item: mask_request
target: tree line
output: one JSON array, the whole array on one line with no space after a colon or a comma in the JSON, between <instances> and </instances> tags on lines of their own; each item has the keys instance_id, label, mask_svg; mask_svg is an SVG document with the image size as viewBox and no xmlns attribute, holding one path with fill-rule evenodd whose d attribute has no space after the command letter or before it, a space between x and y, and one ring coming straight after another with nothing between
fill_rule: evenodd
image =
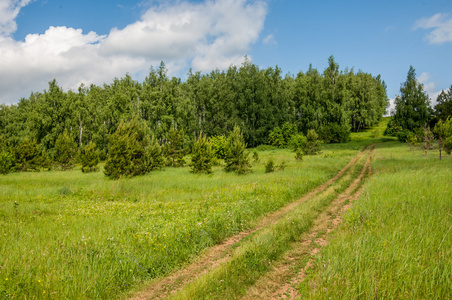
<instances>
[{"instance_id":1,"label":"tree line","mask_svg":"<svg viewBox=\"0 0 452 300\"><path fill-rule=\"evenodd\" d=\"M327 142L345 142L351 131L360 131L378 123L388 105L385 82L379 77L364 72L345 69L341 71L333 56L328 58L328 66L322 73L310 66L306 72L300 71L297 75L283 74L279 67L262 69L247 59L239 66L231 66L225 71L215 70L206 74L189 71L186 81L176 77L170 77L163 61L158 68L152 68L143 82L134 81L129 74L120 79L115 78L111 84L82 86L76 91L63 91L55 79L49 83L48 89L42 92L34 92L27 98L21 98L16 105L0 105L0 141L4 152L13 152L22 142L35 143L41 152L47 152L51 161L57 152L57 139L65 133L79 151L92 142L100 153L100 159L106 159L109 151L111 137L118 129L121 122L134 119L141 120L159 145L165 146L170 129L183 131L182 143L191 150L196 139L202 133L208 137L225 136L238 126L248 147L255 147L262 144L272 144L284 128L305 134L310 130L315 130L321 139Z\"/></svg>"},{"instance_id":2,"label":"tree line","mask_svg":"<svg viewBox=\"0 0 452 300\"><path fill-rule=\"evenodd\" d=\"M424 89L424 86L416 80L416 73L414 67L410 66L406 81L401 84L400 93L395 99L395 108L392 113L392 117L384 134L397 136L400 141L407 142L411 148L418 147L426 152L434 147L433 142L437 138L440 157L443 150L450 155L452 148L452 84L447 91L443 90L438 96L436 105L432 107L430 99Z\"/></svg>"}]
</instances>

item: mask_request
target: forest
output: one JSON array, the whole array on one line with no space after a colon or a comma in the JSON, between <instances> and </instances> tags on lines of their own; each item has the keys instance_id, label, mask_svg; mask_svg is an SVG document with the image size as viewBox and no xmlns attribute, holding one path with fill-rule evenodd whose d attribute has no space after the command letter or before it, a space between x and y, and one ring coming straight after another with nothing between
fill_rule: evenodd
<instances>
[{"instance_id":1,"label":"forest","mask_svg":"<svg viewBox=\"0 0 452 300\"><path fill-rule=\"evenodd\" d=\"M150 133L163 145L168 141L166 137L170 129L183 131L185 147L189 152L195 139L201 132L208 137L227 135L236 125L241 128L247 147L255 147L262 144L278 144L276 140L268 137L272 134L277 136L285 128L293 132L306 133L313 128L323 141L330 142L346 142L350 132L358 132L378 123L388 106L385 82L378 76L351 69L340 70L332 55L328 60L328 66L322 73L311 66L305 73L301 71L295 76L290 74L283 75L280 67L261 69L246 58L241 67L231 65L226 71L215 70L207 74L189 71L186 81L175 77L169 78L164 62L156 69L152 68L143 82L134 81L129 74L120 79L115 78L111 84L80 86L77 91L70 90L66 92L59 86L56 79L50 81L48 89L42 92L34 92L27 98L20 99L17 104L0 106L0 135L2 150L7 152L25 140L39 146L39 151L52 161L58 137L66 133L80 150L92 141L101 154L101 158L105 159L108 152L110 136L116 132L121 121L136 119L145 123Z\"/></svg>"}]
</instances>

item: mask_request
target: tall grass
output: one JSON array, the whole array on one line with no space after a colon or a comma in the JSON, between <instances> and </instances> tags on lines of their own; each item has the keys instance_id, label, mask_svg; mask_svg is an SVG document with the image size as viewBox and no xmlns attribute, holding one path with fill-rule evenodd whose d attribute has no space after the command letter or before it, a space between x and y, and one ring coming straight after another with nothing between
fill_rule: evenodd
<instances>
[{"instance_id":1,"label":"tall grass","mask_svg":"<svg viewBox=\"0 0 452 300\"><path fill-rule=\"evenodd\" d=\"M338 194L346 189L353 179L357 177L363 165L363 159L360 164L354 166L352 171L353 177L349 173L336 182L326 191L300 204L289 213L274 224L263 230L257 234L247 243L243 245L235 251L231 260L221 267L202 277L173 298L180 299L201 299L205 298L214 299L236 299L245 294L248 287L255 283L258 278L264 274L272 267L272 263L281 258L282 254L292 247L294 242L300 239L301 234L305 232L311 227L314 220L320 213Z\"/></svg>"},{"instance_id":2,"label":"tall grass","mask_svg":"<svg viewBox=\"0 0 452 300\"><path fill-rule=\"evenodd\" d=\"M295 162L294 153L287 150L265 151L259 154L262 162L253 166L253 173L243 176L224 172L217 166L212 175L195 175L190 173L188 168L171 168L136 178L113 181L106 178L101 172L88 174L75 170L63 172L15 173L0 177L0 295L14 299L65 298L73 299L86 298L117 298L144 281L164 275L186 263L208 246L218 243L228 236L250 227L262 216L291 202L333 176L347 163L361 146L357 145L358 149L339 146L328 146L321 155L314 157L305 156L302 162ZM286 170L268 174L264 172L264 163L269 156L274 158L276 165L286 161Z\"/></svg>"},{"instance_id":3,"label":"tall grass","mask_svg":"<svg viewBox=\"0 0 452 300\"><path fill-rule=\"evenodd\" d=\"M377 149L373 163L374 175L366 185L363 194L346 216L343 226L338 230L328 246L322 250L322 254L315 264L315 271L311 274L311 278L300 287L303 297L329 299L452 299L452 160L450 156L440 162L434 152L423 158L420 152L410 152L407 146L396 142L386 143Z\"/></svg>"}]
</instances>

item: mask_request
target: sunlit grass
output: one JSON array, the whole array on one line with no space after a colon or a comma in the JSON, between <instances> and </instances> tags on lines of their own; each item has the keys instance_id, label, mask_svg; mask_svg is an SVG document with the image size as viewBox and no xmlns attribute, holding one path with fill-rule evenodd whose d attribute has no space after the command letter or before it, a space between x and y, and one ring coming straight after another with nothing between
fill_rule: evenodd
<instances>
[{"instance_id":1,"label":"sunlit grass","mask_svg":"<svg viewBox=\"0 0 452 300\"><path fill-rule=\"evenodd\" d=\"M330 299L452 299L452 158L449 156L440 161L435 153L431 153L426 157L419 152L410 152L406 145L394 142L382 145L377 149L373 162L374 174L372 178L365 186L364 193L345 217L345 222L327 247L323 249L311 279L301 286L302 297Z\"/></svg>"},{"instance_id":2,"label":"sunlit grass","mask_svg":"<svg viewBox=\"0 0 452 300\"><path fill-rule=\"evenodd\" d=\"M252 173L243 176L224 172L220 166L215 167L212 175L197 175L189 173L189 168L170 168L132 179L110 180L101 172L86 174L77 169L65 172L15 173L0 177L0 295L12 298L48 298L116 298L127 291L147 280L161 276L191 260L202 250L221 241L226 237L252 226L258 218L287 204L335 175L364 145L358 143L350 148L343 145L328 145L319 156L305 156L302 162L297 162L290 150L276 150L260 152L260 163L254 164ZM285 160L286 167L282 172L264 173L264 163L270 155L278 166Z\"/></svg>"}]
</instances>

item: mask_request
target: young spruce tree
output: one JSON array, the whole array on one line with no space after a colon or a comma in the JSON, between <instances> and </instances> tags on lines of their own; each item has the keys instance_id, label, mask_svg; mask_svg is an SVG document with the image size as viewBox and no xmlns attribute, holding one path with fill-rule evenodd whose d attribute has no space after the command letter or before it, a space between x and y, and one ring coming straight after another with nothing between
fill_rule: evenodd
<instances>
[{"instance_id":1,"label":"young spruce tree","mask_svg":"<svg viewBox=\"0 0 452 300\"><path fill-rule=\"evenodd\" d=\"M89 144L85 145L80 154L80 159L82 166L82 172L86 173L91 172L97 171L98 169L99 157L99 153L96 148L96 146L94 142L90 141Z\"/></svg>"},{"instance_id":2,"label":"young spruce tree","mask_svg":"<svg viewBox=\"0 0 452 300\"><path fill-rule=\"evenodd\" d=\"M246 151L246 145L244 141L243 135L239 127L235 126L233 130L228 137L226 150L225 157L225 171L229 172L233 171L240 174L245 174L251 170L251 165L248 158L248 154Z\"/></svg>"},{"instance_id":3,"label":"young spruce tree","mask_svg":"<svg viewBox=\"0 0 452 300\"><path fill-rule=\"evenodd\" d=\"M70 169L74 166L73 162L77 149L77 145L72 137L68 134L66 130L60 134L56 140L55 145L55 150L54 157L55 161L59 164L62 170L66 170Z\"/></svg>"},{"instance_id":4,"label":"young spruce tree","mask_svg":"<svg viewBox=\"0 0 452 300\"><path fill-rule=\"evenodd\" d=\"M110 136L110 147L105 166L104 172L109 178L116 179L123 176L130 177L145 174L159 167L162 160L160 146L156 143L155 139L151 140L145 122L134 119L128 122L121 122L115 133Z\"/></svg>"},{"instance_id":5,"label":"young spruce tree","mask_svg":"<svg viewBox=\"0 0 452 300\"><path fill-rule=\"evenodd\" d=\"M194 144L192 155L192 159L190 164L191 168L191 172L196 173L203 173L210 174L212 171L212 160L214 156L214 153L211 145L207 138L201 132L198 138Z\"/></svg>"}]
</instances>

